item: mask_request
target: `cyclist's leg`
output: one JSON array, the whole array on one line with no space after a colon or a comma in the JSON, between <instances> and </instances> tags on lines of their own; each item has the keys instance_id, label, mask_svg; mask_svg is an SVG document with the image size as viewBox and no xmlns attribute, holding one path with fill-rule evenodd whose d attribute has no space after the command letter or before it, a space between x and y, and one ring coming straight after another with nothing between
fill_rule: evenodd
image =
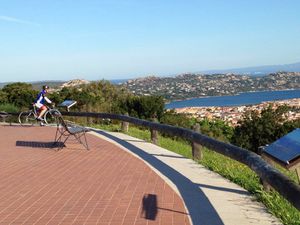
<instances>
[{"instance_id":1,"label":"cyclist's leg","mask_svg":"<svg viewBox=\"0 0 300 225\"><path fill-rule=\"evenodd\" d=\"M38 118L36 119L41 120L42 120L43 116L47 110L47 107L44 105L42 105L39 109Z\"/></svg>"}]
</instances>

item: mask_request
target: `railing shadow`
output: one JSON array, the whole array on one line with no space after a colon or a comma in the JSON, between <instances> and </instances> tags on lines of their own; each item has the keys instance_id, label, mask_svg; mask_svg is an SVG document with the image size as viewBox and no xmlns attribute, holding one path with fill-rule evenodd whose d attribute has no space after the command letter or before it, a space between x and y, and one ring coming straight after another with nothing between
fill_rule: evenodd
<instances>
[{"instance_id":1,"label":"railing shadow","mask_svg":"<svg viewBox=\"0 0 300 225\"><path fill-rule=\"evenodd\" d=\"M48 142L32 141L16 141L16 146L28 147L35 148L45 148L49 149L60 148L65 147L65 144L62 142Z\"/></svg>"},{"instance_id":2,"label":"railing shadow","mask_svg":"<svg viewBox=\"0 0 300 225\"><path fill-rule=\"evenodd\" d=\"M162 157L173 158L179 158L186 159L186 157L182 156L171 155L161 154L152 154L150 155Z\"/></svg>"},{"instance_id":3,"label":"railing shadow","mask_svg":"<svg viewBox=\"0 0 300 225\"><path fill-rule=\"evenodd\" d=\"M131 139L133 140L127 139L129 140L123 140L126 141L137 142L146 143L148 142L143 140L139 140Z\"/></svg>"},{"instance_id":4,"label":"railing shadow","mask_svg":"<svg viewBox=\"0 0 300 225\"><path fill-rule=\"evenodd\" d=\"M230 188L227 188L215 186L204 184L198 184L200 183L196 184L200 187L206 188L209 189L221 191L226 192L229 192L243 195L248 196L250 196L249 192L242 190L238 190ZM225 194L227 193L223 193Z\"/></svg>"},{"instance_id":5,"label":"railing shadow","mask_svg":"<svg viewBox=\"0 0 300 225\"><path fill-rule=\"evenodd\" d=\"M141 149L123 140L102 131L92 129L97 133L106 137L116 142L130 151L141 158L159 171L171 181L175 184L183 200L191 218L193 224L198 225L222 225L224 224L221 219L217 212L209 200L201 190L199 187L199 185L192 182L184 176L152 155L145 152ZM152 219L155 213L151 212L145 215ZM142 202L147 201L143 199ZM146 208L143 209L146 210Z\"/></svg>"}]
</instances>

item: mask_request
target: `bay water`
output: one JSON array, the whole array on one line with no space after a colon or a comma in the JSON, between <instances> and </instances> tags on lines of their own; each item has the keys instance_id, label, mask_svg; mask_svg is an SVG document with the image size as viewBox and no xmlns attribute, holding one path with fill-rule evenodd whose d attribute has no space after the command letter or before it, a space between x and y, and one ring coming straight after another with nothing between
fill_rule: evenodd
<instances>
[{"instance_id":1,"label":"bay water","mask_svg":"<svg viewBox=\"0 0 300 225\"><path fill-rule=\"evenodd\" d=\"M283 100L295 98L300 98L300 90L284 90L282 91L269 91L251 92L241 93L237 95L229 96L217 96L207 97L195 98L186 100L176 101L171 102L165 105L165 108L169 109L176 108L190 107L213 106L230 106L251 105L258 104L266 101L270 101Z\"/></svg>"}]
</instances>

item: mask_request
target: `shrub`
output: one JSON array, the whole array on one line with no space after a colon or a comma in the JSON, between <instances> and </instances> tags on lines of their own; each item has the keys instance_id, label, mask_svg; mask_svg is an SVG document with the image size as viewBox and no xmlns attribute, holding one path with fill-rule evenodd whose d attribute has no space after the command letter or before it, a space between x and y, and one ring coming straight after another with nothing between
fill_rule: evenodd
<instances>
[{"instance_id":1,"label":"shrub","mask_svg":"<svg viewBox=\"0 0 300 225\"><path fill-rule=\"evenodd\" d=\"M3 111L11 113L14 112L18 112L19 110L20 109L13 104L5 103L7 104L0 104L0 111Z\"/></svg>"}]
</instances>

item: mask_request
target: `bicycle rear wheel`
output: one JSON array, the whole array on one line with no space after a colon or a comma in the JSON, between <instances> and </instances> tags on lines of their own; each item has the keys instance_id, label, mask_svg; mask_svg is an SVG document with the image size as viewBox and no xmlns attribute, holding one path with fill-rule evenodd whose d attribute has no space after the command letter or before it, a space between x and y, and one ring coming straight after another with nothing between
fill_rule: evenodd
<instances>
[{"instance_id":1,"label":"bicycle rear wheel","mask_svg":"<svg viewBox=\"0 0 300 225\"><path fill-rule=\"evenodd\" d=\"M55 116L60 115L62 114L57 110L55 109L51 109L47 111L44 116L44 120L46 124L57 124L57 117Z\"/></svg>"},{"instance_id":2,"label":"bicycle rear wheel","mask_svg":"<svg viewBox=\"0 0 300 225\"><path fill-rule=\"evenodd\" d=\"M36 118L34 115L33 111L31 110L29 111L21 112L19 115L18 119L19 123L23 126L31 126L37 123Z\"/></svg>"}]
</instances>

